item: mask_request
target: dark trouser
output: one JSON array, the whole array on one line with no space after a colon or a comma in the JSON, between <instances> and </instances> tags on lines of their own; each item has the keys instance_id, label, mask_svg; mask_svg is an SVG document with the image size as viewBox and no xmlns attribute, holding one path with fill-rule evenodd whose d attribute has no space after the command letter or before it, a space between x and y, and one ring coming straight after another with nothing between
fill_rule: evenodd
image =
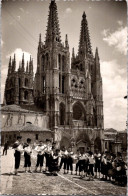
<instances>
[{"instance_id":1,"label":"dark trouser","mask_svg":"<svg viewBox=\"0 0 128 196\"><path fill-rule=\"evenodd\" d=\"M85 171L85 160L79 160L79 170L80 172Z\"/></svg>"},{"instance_id":2,"label":"dark trouser","mask_svg":"<svg viewBox=\"0 0 128 196\"><path fill-rule=\"evenodd\" d=\"M80 171L79 167L80 168L79 160L76 164L76 167L75 171L77 172L79 168L79 172Z\"/></svg>"},{"instance_id":3,"label":"dark trouser","mask_svg":"<svg viewBox=\"0 0 128 196\"><path fill-rule=\"evenodd\" d=\"M24 161L24 167L31 167L31 159L30 155L25 152L24 155L24 157L25 161L24 159L25 163Z\"/></svg>"},{"instance_id":4,"label":"dark trouser","mask_svg":"<svg viewBox=\"0 0 128 196\"><path fill-rule=\"evenodd\" d=\"M5 147L3 150L3 156L5 152L5 155L7 155L7 149Z\"/></svg>"},{"instance_id":5,"label":"dark trouser","mask_svg":"<svg viewBox=\"0 0 128 196\"><path fill-rule=\"evenodd\" d=\"M63 165L65 160L63 156L61 159L60 166L60 170L62 166Z\"/></svg>"},{"instance_id":6,"label":"dark trouser","mask_svg":"<svg viewBox=\"0 0 128 196\"><path fill-rule=\"evenodd\" d=\"M73 159L70 157L68 157L67 160L67 170L69 170L73 171Z\"/></svg>"},{"instance_id":7,"label":"dark trouser","mask_svg":"<svg viewBox=\"0 0 128 196\"><path fill-rule=\"evenodd\" d=\"M18 169L20 165L21 153L20 152L16 150L14 154L15 160L15 169Z\"/></svg>"},{"instance_id":8,"label":"dark trouser","mask_svg":"<svg viewBox=\"0 0 128 196\"><path fill-rule=\"evenodd\" d=\"M39 155L38 153L37 158L37 162L36 167L38 167L40 165L41 168L43 166L44 156L45 155Z\"/></svg>"},{"instance_id":9,"label":"dark trouser","mask_svg":"<svg viewBox=\"0 0 128 196\"><path fill-rule=\"evenodd\" d=\"M46 168L47 166L49 170L50 167L51 161L51 154L45 153L46 163Z\"/></svg>"},{"instance_id":10,"label":"dark trouser","mask_svg":"<svg viewBox=\"0 0 128 196\"><path fill-rule=\"evenodd\" d=\"M100 172L101 170L101 161L100 161L96 163L95 164L95 172L98 172L96 171Z\"/></svg>"},{"instance_id":11,"label":"dark trouser","mask_svg":"<svg viewBox=\"0 0 128 196\"><path fill-rule=\"evenodd\" d=\"M69 164L67 162L68 160L66 156L64 159L64 170L68 169L67 168L67 164Z\"/></svg>"},{"instance_id":12,"label":"dark trouser","mask_svg":"<svg viewBox=\"0 0 128 196\"><path fill-rule=\"evenodd\" d=\"M89 164L89 175L90 173L93 177L94 175L93 169L94 165L95 164Z\"/></svg>"}]
</instances>

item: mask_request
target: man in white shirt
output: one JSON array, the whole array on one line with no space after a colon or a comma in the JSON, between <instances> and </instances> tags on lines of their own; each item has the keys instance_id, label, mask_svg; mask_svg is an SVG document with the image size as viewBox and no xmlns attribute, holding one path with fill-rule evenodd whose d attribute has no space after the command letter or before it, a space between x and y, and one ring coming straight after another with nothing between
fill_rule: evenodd
<instances>
[{"instance_id":1,"label":"man in white shirt","mask_svg":"<svg viewBox=\"0 0 128 196\"><path fill-rule=\"evenodd\" d=\"M27 138L27 142L24 146L24 156L25 160L24 158L25 163L24 161L25 172L27 173L27 166L29 168L28 171L28 172L32 173L31 168L31 155L32 151L31 140L30 138Z\"/></svg>"},{"instance_id":2,"label":"man in white shirt","mask_svg":"<svg viewBox=\"0 0 128 196\"><path fill-rule=\"evenodd\" d=\"M44 157L45 151L47 147L45 144L44 145L42 141L40 141L38 146L36 146L35 150L37 153L37 162L35 170L36 173L37 171L37 169L40 165L40 172L42 172L42 170L44 159Z\"/></svg>"},{"instance_id":3,"label":"man in white shirt","mask_svg":"<svg viewBox=\"0 0 128 196\"><path fill-rule=\"evenodd\" d=\"M18 174L18 170L20 165L21 154L23 151L23 147L21 143L21 139L22 137L21 136L17 136L17 141L13 144L13 148L15 151L14 155L15 159L15 167L14 174L17 175Z\"/></svg>"},{"instance_id":4,"label":"man in white shirt","mask_svg":"<svg viewBox=\"0 0 128 196\"><path fill-rule=\"evenodd\" d=\"M48 171L49 171L50 163L51 163L51 159L52 147L51 140L47 139L46 140L46 146L47 146L45 150L46 166L45 172Z\"/></svg>"}]
</instances>

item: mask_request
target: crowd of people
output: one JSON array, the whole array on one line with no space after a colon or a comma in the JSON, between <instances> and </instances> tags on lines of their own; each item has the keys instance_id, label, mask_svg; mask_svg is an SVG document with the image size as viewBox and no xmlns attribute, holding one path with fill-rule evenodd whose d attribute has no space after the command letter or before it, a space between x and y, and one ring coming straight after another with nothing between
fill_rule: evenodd
<instances>
[{"instance_id":1,"label":"crowd of people","mask_svg":"<svg viewBox=\"0 0 128 196\"><path fill-rule=\"evenodd\" d=\"M127 181L127 176L126 172L127 168L126 162L123 159L121 153L118 152L117 155L107 152L106 151L103 155L97 150L94 154L90 151L86 152L83 151L78 149L76 153L73 153L72 148L65 149L67 148L63 147L61 150L56 148L56 144L51 142L49 139L46 139L46 142L39 141L39 143L33 146L32 146L30 137L27 139L26 143L23 144L21 141L21 136L18 136L16 141L13 146L13 148L15 151L14 155L15 157L15 169L14 174L17 175L20 164L21 154L24 153L24 166L26 174L28 172L32 173L31 166L31 156L33 151L35 151L37 155L37 161L35 166L35 170L32 172L37 172L39 168L39 172L46 173L52 175L57 176L59 171L62 170L64 174L79 175L81 179L82 178L88 178L88 180L92 180L95 178L97 178L105 180L110 180L115 183L121 184L122 185L126 185Z\"/></svg>"}]
</instances>

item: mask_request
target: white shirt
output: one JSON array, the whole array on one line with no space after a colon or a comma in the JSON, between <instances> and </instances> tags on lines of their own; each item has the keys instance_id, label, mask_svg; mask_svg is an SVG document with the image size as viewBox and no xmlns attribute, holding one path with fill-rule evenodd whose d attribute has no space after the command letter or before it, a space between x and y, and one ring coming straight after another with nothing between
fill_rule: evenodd
<instances>
[{"instance_id":1,"label":"white shirt","mask_svg":"<svg viewBox=\"0 0 128 196\"><path fill-rule=\"evenodd\" d=\"M30 145L24 148L24 152L25 152L30 155L32 152L32 147Z\"/></svg>"},{"instance_id":2,"label":"white shirt","mask_svg":"<svg viewBox=\"0 0 128 196\"><path fill-rule=\"evenodd\" d=\"M35 150L37 151L39 155L43 155L45 153L45 149L48 147L45 145L41 145L43 146L36 146Z\"/></svg>"},{"instance_id":3,"label":"white shirt","mask_svg":"<svg viewBox=\"0 0 128 196\"><path fill-rule=\"evenodd\" d=\"M19 144L19 146L13 149L16 150L22 153L24 151L23 147L19 142L19 141L14 142L17 144Z\"/></svg>"},{"instance_id":4,"label":"white shirt","mask_svg":"<svg viewBox=\"0 0 128 196\"><path fill-rule=\"evenodd\" d=\"M93 155L92 155L88 157L89 159L89 164L94 164L95 162L95 160Z\"/></svg>"}]
</instances>

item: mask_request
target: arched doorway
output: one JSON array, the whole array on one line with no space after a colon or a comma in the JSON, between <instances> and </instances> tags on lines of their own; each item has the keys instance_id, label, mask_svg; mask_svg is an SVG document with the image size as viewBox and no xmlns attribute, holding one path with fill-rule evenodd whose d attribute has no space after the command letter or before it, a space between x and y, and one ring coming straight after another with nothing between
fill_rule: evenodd
<instances>
[{"instance_id":1,"label":"arched doorway","mask_svg":"<svg viewBox=\"0 0 128 196\"><path fill-rule=\"evenodd\" d=\"M91 143L89 138L87 134L86 133L82 133L77 137L76 144L77 150L78 148L81 152L82 151L86 152L91 150Z\"/></svg>"},{"instance_id":2,"label":"arched doorway","mask_svg":"<svg viewBox=\"0 0 128 196\"><path fill-rule=\"evenodd\" d=\"M65 123L65 105L62 103L60 103L59 107L59 111L60 121L60 125L64 125Z\"/></svg>"},{"instance_id":3,"label":"arched doorway","mask_svg":"<svg viewBox=\"0 0 128 196\"><path fill-rule=\"evenodd\" d=\"M94 151L98 151L96 150L101 151L101 139L98 137L97 137L94 142Z\"/></svg>"},{"instance_id":4,"label":"arched doorway","mask_svg":"<svg viewBox=\"0 0 128 196\"><path fill-rule=\"evenodd\" d=\"M70 145L70 141L67 137L63 137L60 143L60 149L63 149L61 148L66 147L67 150L69 148L71 144Z\"/></svg>"},{"instance_id":5,"label":"arched doorway","mask_svg":"<svg viewBox=\"0 0 128 196\"><path fill-rule=\"evenodd\" d=\"M85 120L86 117L85 110L81 103L80 102L76 102L73 106L73 119L76 120Z\"/></svg>"}]
</instances>

